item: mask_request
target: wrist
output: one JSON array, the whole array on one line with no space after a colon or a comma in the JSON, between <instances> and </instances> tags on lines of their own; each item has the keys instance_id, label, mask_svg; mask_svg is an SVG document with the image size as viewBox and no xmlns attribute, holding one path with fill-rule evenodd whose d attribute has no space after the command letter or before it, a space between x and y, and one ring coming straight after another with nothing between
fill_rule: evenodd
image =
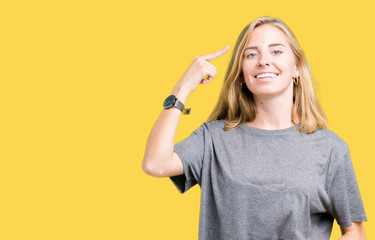
<instances>
[{"instance_id":1,"label":"wrist","mask_svg":"<svg viewBox=\"0 0 375 240\"><path fill-rule=\"evenodd\" d=\"M187 98L190 93L191 92L187 91L189 90L183 87L177 86L172 90L171 94L174 95L175 95L175 97L185 105Z\"/></svg>"}]
</instances>

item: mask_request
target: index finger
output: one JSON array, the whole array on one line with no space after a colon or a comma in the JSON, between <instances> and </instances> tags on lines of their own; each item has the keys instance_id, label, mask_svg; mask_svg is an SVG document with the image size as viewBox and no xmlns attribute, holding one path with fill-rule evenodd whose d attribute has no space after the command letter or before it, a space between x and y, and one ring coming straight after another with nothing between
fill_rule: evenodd
<instances>
[{"instance_id":1,"label":"index finger","mask_svg":"<svg viewBox=\"0 0 375 240\"><path fill-rule=\"evenodd\" d=\"M215 59L221 56L227 52L230 48L230 46L228 45L222 49L219 50L215 52L201 56L204 60L210 61Z\"/></svg>"}]
</instances>

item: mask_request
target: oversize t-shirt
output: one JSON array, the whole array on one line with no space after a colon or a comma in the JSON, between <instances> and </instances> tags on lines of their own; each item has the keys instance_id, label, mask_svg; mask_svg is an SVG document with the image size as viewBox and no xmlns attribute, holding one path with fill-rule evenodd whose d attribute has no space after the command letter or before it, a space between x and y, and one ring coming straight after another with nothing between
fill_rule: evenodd
<instances>
[{"instance_id":1,"label":"oversize t-shirt","mask_svg":"<svg viewBox=\"0 0 375 240\"><path fill-rule=\"evenodd\" d=\"M309 134L299 132L300 124L287 128L276 130L267 130L252 127L245 123L238 128L228 131L224 130L224 120L205 122L188 137L174 145L174 150L182 160L184 175L169 177L182 194L198 183L201 188L201 199L199 229L199 240L224 240L228 239L243 240L253 239L260 240L282 240L330 239L334 218L342 228L350 226L352 221L367 221L367 219L352 163L348 146L338 135L327 129L319 129Z\"/></svg>"}]
</instances>

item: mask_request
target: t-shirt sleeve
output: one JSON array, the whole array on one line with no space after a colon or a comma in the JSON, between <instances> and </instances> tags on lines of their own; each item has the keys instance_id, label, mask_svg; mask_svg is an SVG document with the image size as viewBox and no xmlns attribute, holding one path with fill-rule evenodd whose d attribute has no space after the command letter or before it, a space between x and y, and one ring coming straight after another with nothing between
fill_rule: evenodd
<instances>
[{"instance_id":1,"label":"t-shirt sleeve","mask_svg":"<svg viewBox=\"0 0 375 240\"><path fill-rule=\"evenodd\" d=\"M183 175L174 176L170 177L171 180L177 188L181 194L185 192L198 183L201 184L201 177L203 162L206 155L208 138L209 138L208 126L205 122L198 128L192 132L190 136L179 142L174 146L174 151L180 158L182 162L184 171Z\"/></svg>"},{"instance_id":2,"label":"t-shirt sleeve","mask_svg":"<svg viewBox=\"0 0 375 240\"><path fill-rule=\"evenodd\" d=\"M352 225L352 222L356 222L367 221L367 219L364 207L358 185L350 154L348 150L337 164L333 170L331 183L328 191L330 199L330 210L331 214L336 220L338 224L342 227L348 227Z\"/></svg>"}]
</instances>

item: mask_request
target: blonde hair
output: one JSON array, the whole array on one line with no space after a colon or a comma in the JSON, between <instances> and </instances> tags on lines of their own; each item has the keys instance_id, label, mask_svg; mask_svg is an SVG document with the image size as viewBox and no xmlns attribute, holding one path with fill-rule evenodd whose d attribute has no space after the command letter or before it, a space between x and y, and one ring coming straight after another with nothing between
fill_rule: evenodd
<instances>
[{"instance_id":1,"label":"blonde hair","mask_svg":"<svg viewBox=\"0 0 375 240\"><path fill-rule=\"evenodd\" d=\"M298 68L300 75L298 85L294 84L293 95L294 106L292 112L292 119L298 116L302 122L298 131L309 133L313 132L318 128L323 129L328 128L326 116L319 104L314 92L312 83L313 77L303 51L290 28L280 19L265 16L256 19L247 25L240 34L235 45L230 62L227 69L222 90L218 101L214 109L208 118L207 122L224 119L224 130L231 130L240 126L248 121L253 121L256 116L256 108L252 93L247 87L241 88L241 85L244 80L242 69L243 53L252 32L255 28L265 24L270 24L281 30L286 36L296 58Z\"/></svg>"}]
</instances>

